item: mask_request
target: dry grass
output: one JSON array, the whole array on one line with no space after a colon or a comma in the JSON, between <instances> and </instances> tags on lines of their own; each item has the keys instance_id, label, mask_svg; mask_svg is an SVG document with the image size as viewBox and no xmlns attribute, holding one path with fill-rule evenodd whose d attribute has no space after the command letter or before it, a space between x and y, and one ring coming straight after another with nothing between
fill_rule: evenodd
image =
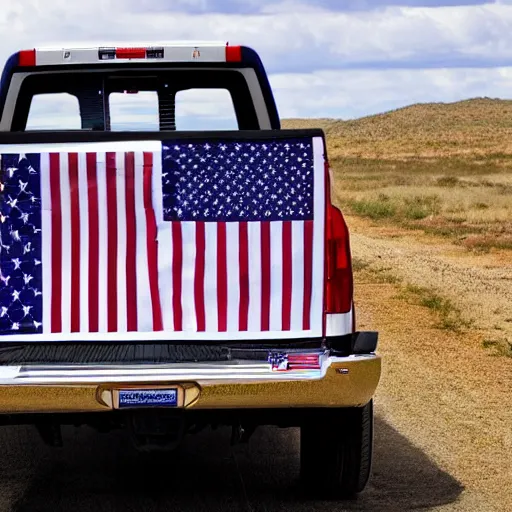
<instances>
[{"instance_id":1,"label":"dry grass","mask_svg":"<svg viewBox=\"0 0 512 512\"><path fill-rule=\"evenodd\" d=\"M432 289L409 284L402 289L399 297L411 303L425 307L431 310L436 314L438 321L434 326L443 329L454 331L460 331L471 326L471 322L463 319L460 310L455 306L451 300L444 297Z\"/></svg>"},{"instance_id":2,"label":"dry grass","mask_svg":"<svg viewBox=\"0 0 512 512\"><path fill-rule=\"evenodd\" d=\"M356 120L344 121L326 119L310 120L287 120L282 124L286 127L302 128L315 126L325 129L330 139L331 158L350 157L384 159L410 158L415 156L430 157L462 156L479 154L486 155L492 153L506 158L512 154L512 101L482 98L453 103L419 104L389 112Z\"/></svg>"},{"instance_id":3,"label":"dry grass","mask_svg":"<svg viewBox=\"0 0 512 512\"><path fill-rule=\"evenodd\" d=\"M512 249L512 101L483 99L478 99L449 104L434 104L416 105L388 113L352 121L318 120L288 120L283 123L285 127L321 127L327 132L330 160L335 176L334 190L337 202L345 211L377 221L425 231L432 234L447 237L473 251L488 251L494 249Z\"/></svg>"},{"instance_id":4,"label":"dry grass","mask_svg":"<svg viewBox=\"0 0 512 512\"><path fill-rule=\"evenodd\" d=\"M486 349L493 349L493 354L497 356L501 356L512 357L512 343L505 338L498 339L483 339L482 346Z\"/></svg>"},{"instance_id":5,"label":"dry grass","mask_svg":"<svg viewBox=\"0 0 512 512\"><path fill-rule=\"evenodd\" d=\"M459 332L470 327L472 322L467 320L463 317L459 308L448 298L440 294L435 289L409 284L405 284L392 267L384 267L378 264L372 264L365 260L358 258L353 258L353 269L355 273L355 279L358 284L366 283L377 284L391 284L397 287L398 293L395 298L416 306L421 306L430 310L433 312L435 320L432 327Z\"/></svg>"}]
</instances>

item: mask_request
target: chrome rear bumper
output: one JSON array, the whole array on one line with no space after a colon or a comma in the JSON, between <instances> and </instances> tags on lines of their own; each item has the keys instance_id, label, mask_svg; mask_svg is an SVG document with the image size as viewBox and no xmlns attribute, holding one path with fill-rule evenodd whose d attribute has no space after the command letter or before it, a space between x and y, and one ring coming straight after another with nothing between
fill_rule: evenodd
<instances>
[{"instance_id":1,"label":"chrome rear bumper","mask_svg":"<svg viewBox=\"0 0 512 512\"><path fill-rule=\"evenodd\" d=\"M320 358L320 367L316 369L276 371L269 362L235 361L211 363L144 365L62 365L0 366L0 414L110 411L117 408L117 397L119 389L153 389L175 387L179 389L180 401L179 406L192 409L321 407L351 407L364 405L371 399L379 382L381 370L381 358L375 354L353 355L345 357L331 356L327 350Z\"/></svg>"}]
</instances>

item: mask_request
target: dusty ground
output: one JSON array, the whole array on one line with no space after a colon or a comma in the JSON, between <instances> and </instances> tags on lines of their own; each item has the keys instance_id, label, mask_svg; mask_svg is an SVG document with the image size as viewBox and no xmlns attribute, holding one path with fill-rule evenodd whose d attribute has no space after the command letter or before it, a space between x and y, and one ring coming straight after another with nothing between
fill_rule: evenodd
<instances>
[{"instance_id":1,"label":"dusty ground","mask_svg":"<svg viewBox=\"0 0 512 512\"><path fill-rule=\"evenodd\" d=\"M428 288L449 299L460 311L464 320L472 323L472 330L479 330L482 337L488 340L496 339L509 340L512 344L512 251L495 251L486 254L469 252L463 247L454 245L448 241L428 235L420 231L413 231L390 226L376 225L367 220L356 217L349 217L348 221L352 232L351 238L354 259L369 265L368 269L378 277L379 272L397 277L407 284Z\"/></svg>"},{"instance_id":2,"label":"dusty ground","mask_svg":"<svg viewBox=\"0 0 512 512\"><path fill-rule=\"evenodd\" d=\"M367 221L351 218L353 257L372 262L372 267L403 278L404 282L424 287L434 287L455 301L467 319L474 321L474 327L457 332L436 328L438 321L436 312L422 306L411 304L400 298L400 285L383 282L379 285L379 272L360 272L356 290L359 307L359 328L378 328L382 333L380 350L385 362L382 380L377 399L379 413L384 419L465 488L458 502L441 510L512 510L512 380L512 358L496 356L482 348L482 341L497 333L511 340L512 296L512 256L510 252L476 255L424 235L388 228L372 227Z\"/></svg>"},{"instance_id":3,"label":"dusty ground","mask_svg":"<svg viewBox=\"0 0 512 512\"><path fill-rule=\"evenodd\" d=\"M21 512L173 510L206 511L332 511L353 510L382 511L430 510L479 512L512 510L512 359L493 356L491 350L481 348L485 328L505 320L510 307L510 263L505 254L454 257L452 244L443 248L409 233L383 232L381 228L372 228L364 221L349 219L353 233L353 251L356 259L380 259L385 273L396 272L420 286L442 283L446 292L483 308L478 320L483 330L460 333L435 328L437 312L401 299L398 285L379 279L379 272L357 272L358 327L381 331L380 351L384 358L383 374L376 400L376 447L372 481L363 495L356 501L345 503L304 501L298 490L298 439L297 430L260 429L248 445L229 448L229 431L222 430L189 438L180 453L172 456L148 456L135 453L122 435L99 435L87 429L66 430L64 449L46 449L31 431L22 427L0 429L0 510Z\"/></svg>"}]
</instances>

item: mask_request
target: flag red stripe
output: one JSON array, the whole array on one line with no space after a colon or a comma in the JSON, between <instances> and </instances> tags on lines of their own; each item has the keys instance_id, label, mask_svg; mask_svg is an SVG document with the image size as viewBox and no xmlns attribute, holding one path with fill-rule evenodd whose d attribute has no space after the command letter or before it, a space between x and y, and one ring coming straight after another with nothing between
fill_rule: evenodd
<instances>
[{"instance_id":1,"label":"flag red stripe","mask_svg":"<svg viewBox=\"0 0 512 512\"><path fill-rule=\"evenodd\" d=\"M205 251L206 247L205 236L205 224L202 222L196 222L196 255L194 281L194 292L195 306L197 325L197 330L201 332L206 330L205 308L204 291L205 265Z\"/></svg>"},{"instance_id":2,"label":"flag red stripe","mask_svg":"<svg viewBox=\"0 0 512 512\"><path fill-rule=\"evenodd\" d=\"M248 237L248 227L247 222L239 222L239 284L240 288L239 311L239 331L248 331L249 290L249 268Z\"/></svg>"},{"instance_id":3,"label":"flag red stripe","mask_svg":"<svg viewBox=\"0 0 512 512\"><path fill-rule=\"evenodd\" d=\"M128 331L137 331L137 282L136 253L137 249L136 244L136 220L135 197L135 174L134 152L127 152L125 155L125 192L126 216L126 240L127 244L126 263L126 284L127 328Z\"/></svg>"},{"instance_id":4,"label":"flag red stripe","mask_svg":"<svg viewBox=\"0 0 512 512\"><path fill-rule=\"evenodd\" d=\"M52 235L51 240L52 283L51 304L51 333L57 333L62 331L62 222L60 180L60 159L59 154L53 153L49 155L49 173L51 193L51 231Z\"/></svg>"},{"instance_id":5,"label":"flag red stripe","mask_svg":"<svg viewBox=\"0 0 512 512\"><path fill-rule=\"evenodd\" d=\"M89 320L89 332L98 332L99 328L99 308L98 304L99 294L99 225L98 202L97 177L97 165L95 153L87 153L86 158L88 193L88 226L89 248L88 288L89 288L88 302Z\"/></svg>"},{"instance_id":6,"label":"flag red stripe","mask_svg":"<svg viewBox=\"0 0 512 512\"><path fill-rule=\"evenodd\" d=\"M158 261L157 238L157 224L152 202L152 185L153 163L153 154L149 152L143 154L143 172L144 204L146 215L146 227L147 245L148 267L150 292L152 303L153 331L159 331L163 330L163 323L162 314L158 284Z\"/></svg>"},{"instance_id":7,"label":"flag red stripe","mask_svg":"<svg viewBox=\"0 0 512 512\"><path fill-rule=\"evenodd\" d=\"M271 287L271 229L270 222L261 222L261 303L261 331L270 331L270 309Z\"/></svg>"},{"instance_id":8,"label":"flag red stripe","mask_svg":"<svg viewBox=\"0 0 512 512\"><path fill-rule=\"evenodd\" d=\"M282 288L283 292L282 303L282 330L289 331L291 327L291 314L292 292L292 221L285 221L283 224L283 258L282 262L283 276L283 284Z\"/></svg>"},{"instance_id":9,"label":"flag red stripe","mask_svg":"<svg viewBox=\"0 0 512 512\"><path fill-rule=\"evenodd\" d=\"M173 290L172 288L173 301L174 331L183 331L183 316L181 299L182 291L182 269L183 265L182 238L181 223L177 221L172 221L173 255L172 271L173 281Z\"/></svg>"},{"instance_id":10,"label":"flag red stripe","mask_svg":"<svg viewBox=\"0 0 512 512\"><path fill-rule=\"evenodd\" d=\"M304 221L304 289L303 312L303 330L310 330L311 305L312 285L313 261L313 221Z\"/></svg>"},{"instance_id":11,"label":"flag red stripe","mask_svg":"<svg viewBox=\"0 0 512 512\"><path fill-rule=\"evenodd\" d=\"M80 242L80 204L79 193L78 170L78 154L69 152L68 157L69 183L70 185L70 196L71 252L71 315L70 324L71 332L80 332Z\"/></svg>"},{"instance_id":12,"label":"flag red stripe","mask_svg":"<svg viewBox=\"0 0 512 512\"><path fill-rule=\"evenodd\" d=\"M227 281L227 268L226 223L224 222L218 222L217 225L217 301L218 323L218 332L227 332L227 312L228 304Z\"/></svg>"},{"instance_id":13,"label":"flag red stripe","mask_svg":"<svg viewBox=\"0 0 512 512\"><path fill-rule=\"evenodd\" d=\"M117 209L116 186L116 157L115 153L107 153L106 158L107 218L107 237L108 239L107 252L107 327L109 332L113 332L117 331L118 320L117 317L117 277L118 273L117 264L118 235L117 226Z\"/></svg>"}]
</instances>

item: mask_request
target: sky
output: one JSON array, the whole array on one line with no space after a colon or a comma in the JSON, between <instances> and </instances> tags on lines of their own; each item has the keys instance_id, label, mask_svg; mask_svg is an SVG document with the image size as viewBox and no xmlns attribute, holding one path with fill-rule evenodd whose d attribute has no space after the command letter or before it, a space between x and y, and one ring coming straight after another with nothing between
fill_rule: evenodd
<instances>
[{"instance_id":1,"label":"sky","mask_svg":"<svg viewBox=\"0 0 512 512\"><path fill-rule=\"evenodd\" d=\"M66 0L18 0L3 5L0 11L0 30L3 36L0 46L0 61L19 49L73 41L117 41L121 43L133 40L229 40L231 44L242 44L252 47L260 54L269 74L281 117L323 117L348 119L385 111L418 102L444 101L450 102L473 97L491 97L512 98L512 0L485 1L481 0L143 0L89 0L77 3ZM206 115L213 118L218 112L211 108Z\"/></svg>"}]
</instances>

